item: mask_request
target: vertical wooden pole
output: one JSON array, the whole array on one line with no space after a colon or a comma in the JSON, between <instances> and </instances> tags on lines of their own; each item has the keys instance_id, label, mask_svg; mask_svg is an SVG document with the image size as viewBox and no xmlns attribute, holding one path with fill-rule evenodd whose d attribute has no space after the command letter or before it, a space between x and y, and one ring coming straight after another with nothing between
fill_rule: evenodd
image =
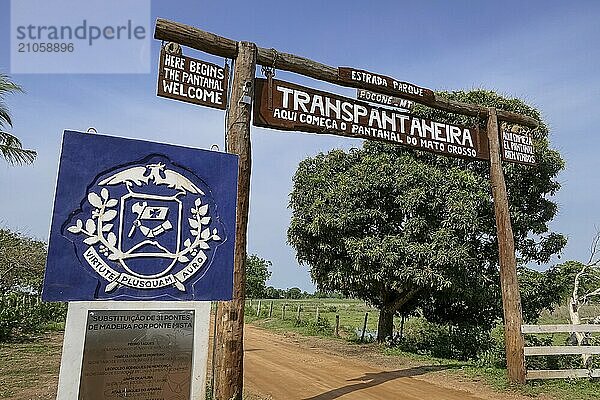
<instances>
[{"instance_id":1,"label":"vertical wooden pole","mask_svg":"<svg viewBox=\"0 0 600 400\"><path fill-rule=\"evenodd\" d=\"M335 336L338 337L339 335L339 324L340 318L339 314L336 314L335 331Z\"/></svg>"},{"instance_id":2,"label":"vertical wooden pole","mask_svg":"<svg viewBox=\"0 0 600 400\"><path fill-rule=\"evenodd\" d=\"M317 305L316 310L315 323L317 323L318 325L319 319L319 308Z\"/></svg>"},{"instance_id":3,"label":"vertical wooden pole","mask_svg":"<svg viewBox=\"0 0 600 400\"><path fill-rule=\"evenodd\" d=\"M258 317L260 316L261 308L261 300L259 300L258 303L256 315Z\"/></svg>"},{"instance_id":4,"label":"vertical wooden pole","mask_svg":"<svg viewBox=\"0 0 600 400\"><path fill-rule=\"evenodd\" d=\"M300 322L300 318L301 306L299 305L298 304L296 316L296 321L299 322Z\"/></svg>"},{"instance_id":5,"label":"vertical wooden pole","mask_svg":"<svg viewBox=\"0 0 600 400\"><path fill-rule=\"evenodd\" d=\"M273 317L272 316L273 310L273 301L270 302L269 313L269 318Z\"/></svg>"},{"instance_id":6,"label":"vertical wooden pole","mask_svg":"<svg viewBox=\"0 0 600 400\"><path fill-rule=\"evenodd\" d=\"M508 379L512 383L524 383L526 374L524 356L524 339L521 333L522 317L521 301L516 268L516 261L513 232L510 217L506 186L501 161L499 139L499 132L497 116L495 108L489 108L487 127L490 155L490 175L496 220L499 251L500 274L503 306Z\"/></svg>"},{"instance_id":7,"label":"vertical wooden pole","mask_svg":"<svg viewBox=\"0 0 600 400\"><path fill-rule=\"evenodd\" d=\"M285 320L285 312L286 306L284 303L282 306L282 320Z\"/></svg>"},{"instance_id":8,"label":"vertical wooden pole","mask_svg":"<svg viewBox=\"0 0 600 400\"><path fill-rule=\"evenodd\" d=\"M242 101L242 97L247 93L252 99L256 64L256 44L241 41L238 45L238 52L235 63L231 94L231 103L227 123L227 152L239 155L237 212L236 217L236 238L234 254L234 275L233 300L229 302L222 302L218 310L217 359L217 367L215 400L241 400L243 385L243 333L245 294L245 270L244 266L246 258L251 162L250 126L251 116L251 105Z\"/></svg>"},{"instance_id":9,"label":"vertical wooden pole","mask_svg":"<svg viewBox=\"0 0 600 400\"><path fill-rule=\"evenodd\" d=\"M368 311L365 315L363 327L360 341L363 342L364 340L365 335L367 327L368 315Z\"/></svg>"}]
</instances>

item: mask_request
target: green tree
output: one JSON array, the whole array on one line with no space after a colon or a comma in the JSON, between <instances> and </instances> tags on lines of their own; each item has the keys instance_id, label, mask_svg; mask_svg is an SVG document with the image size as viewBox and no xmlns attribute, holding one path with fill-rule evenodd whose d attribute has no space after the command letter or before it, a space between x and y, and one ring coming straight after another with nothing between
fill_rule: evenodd
<instances>
[{"instance_id":1,"label":"green tree","mask_svg":"<svg viewBox=\"0 0 600 400\"><path fill-rule=\"evenodd\" d=\"M7 162L13 165L29 164L33 162L37 153L33 150L23 149L21 142L17 137L5 131L12 127L12 122L8 108L5 102L5 95L16 92L22 92L22 88L11 81L7 75L0 74L0 153Z\"/></svg>"},{"instance_id":2,"label":"green tree","mask_svg":"<svg viewBox=\"0 0 600 400\"><path fill-rule=\"evenodd\" d=\"M288 288L286 291L286 295L284 296L288 299L298 299L302 298L302 290L296 287L292 287L294 288Z\"/></svg>"},{"instance_id":3,"label":"green tree","mask_svg":"<svg viewBox=\"0 0 600 400\"><path fill-rule=\"evenodd\" d=\"M441 315L452 307L458 320L481 307L489 322L501 315L498 308L498 258L495 220L490 188L488 163L445 157L368 140L362 148L349 151L334 150L302 161L293 179L294 185L290 198L292 216L287 240L295 248L299 262L310 267L311 276L319 290L332 290L367 300L380 309L378 339L382 340L391 334L394 315L412 300L415 305L438 299L429 305L432 313ZM515 242L520 262L545 262L564 247L566 240L562 235L549 231L548 224L558 209L547 197L554 194L560 186L555 177L564 166L559 154L548 146L546 127L543 123L533 132L538 165L534 168L512 164L505 165ZM519 112L539 119L539 113L518 100L502 98L491 91L441 93L448 98ZM483 122L422 107L415 110L419 115L437 120L471 125Z\"/></svg>"},{"instance_id":4,"label":"green tree","mask_svg":"<svg viewBox=\"0 0 600 400\"><path fill-rule=\"evenodd\" d=\"M28 291L41 292L47 251L45 243L15 232L4 229L0 229L0 293L6 293L14 291Z\"/></svg>"},{"instance_id":5,"label":"green tree","mask_svg":"<svg viewBox=\"0 0 600 400\"><path fill-rule=\"evenodd\" d=\"M266 284L272 273L268 270L272 265L271 261L263 259L254 254L247 257L245 266L246 272L246 297L251 298L262 298L266 297L266 291L267 287Z\"/></svg>"}]
</instances>

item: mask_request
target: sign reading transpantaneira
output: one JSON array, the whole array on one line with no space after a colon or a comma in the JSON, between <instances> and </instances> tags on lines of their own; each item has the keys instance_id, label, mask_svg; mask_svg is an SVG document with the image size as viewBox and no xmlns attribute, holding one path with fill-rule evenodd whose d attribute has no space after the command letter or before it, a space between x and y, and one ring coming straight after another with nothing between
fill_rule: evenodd
<instances>
[{"instance_id":1,"label":"sign reading transpantaneira","mask_svg":"<svg viewBox=\"0 0 600 400\"><path fill-rule=\"evenodd\" d=\"M157 95L163 97L224 110L227 105L228 75L228 69L214 64L182 55L172 54L162 48L160 55Z\"/></svg>"},{"instance_id":2,"label":"sign reading transpantaneira","mask_svg":"<svg viewBox=\"0 0 600 400\"><path fill-rule=\"evenodd\" d=\"M423 88L407 82L402 82L390 77L362 70L345 67L338 67L338 77L340 81L345 82L352 83L361 87L361 88L379 92L384 89L387 94L392 94L418 101L421 99L434 99L435 95L431 89Z\"/></svg>"},{"instance_id":3,"label":"sign reading transpantaneira","mask_svg":"<svg viewBox=\"0 0 600 400\"><path fill-rule=\"evenodd\" d=\"M533 142L530 134L526 133L515 133L508 131L501 131L501 138L502 157L503 161L518 163L529 165L536 165L536 160Z\"/></svg>"},{"instance_id":4,"label":"sign reading transpantaneira","mask_svg":"<svg viewBox=\"0 0 600 400\"><path fill-rule=\"evenodd\" d=\"M464 126L433 121L406 114L399 111L377 107L352 99L274 79L271 86L265 79L256 78L255 83L255 100L253 124L256 126L284 130L331 134L344 136L379 140L455 157L460 157L485 160L489 159L489 151L486 137L475 129ZM272 92L272 107L269 107L269 93L270 85Z\"/></svg>"}]
</instances>

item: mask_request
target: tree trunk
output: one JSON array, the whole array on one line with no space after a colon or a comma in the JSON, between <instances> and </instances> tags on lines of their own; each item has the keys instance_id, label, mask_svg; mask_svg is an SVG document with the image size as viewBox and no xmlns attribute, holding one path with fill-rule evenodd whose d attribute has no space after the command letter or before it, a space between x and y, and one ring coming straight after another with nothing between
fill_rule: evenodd
<instances>
[{"instance_id":1,"label":"tree trunk","mask_svg":"<svg viewBox=\"0 0 600 400\"><path fill-rule=\"evenodd\" d=\"M569 305L569 312L572 325L577 325L581 324L579 312L579 303L576 298L571 297ZM575 332L574 335L577 341L577 346L583 346L589 344L585 333L581 332ZM591 359L591 355L587 354L582 354L581 357L584 368L588 368Z\"/></svg>"},{"instance_id":2,"label":"tree trunk","mask_svg":"<svg viewBox=\"0 0 600 400\"><path fill-rule=\"evenodd\" d=\"M574 280L574 287L572 295L569 302L569 313L572 326L581 324L581 320L580 318L579 311L581 304L579 300L580 299L579 292L580 281L581 277L585 274L587 268L586 264L576 276ZM584 332L575 332L574 335L577 341L577 345L582 346L588 344L587 338ZM590 362L591 355L587 354L582 354L581 357L584 368L587 368Z\"/></svg>"},{"instance_id":3,"label":"tree trunk","mask_svg":"<svg viewBox=\"0 0 600 400\"><path fill-rule=\"evenodd\" d=\"M391 337L393 333L393 319L395 312L388 308L384 307L379 311L379 316L377 336L377 341L380 343L384 342L386 338Z\"/></svg>"}]
</instances>

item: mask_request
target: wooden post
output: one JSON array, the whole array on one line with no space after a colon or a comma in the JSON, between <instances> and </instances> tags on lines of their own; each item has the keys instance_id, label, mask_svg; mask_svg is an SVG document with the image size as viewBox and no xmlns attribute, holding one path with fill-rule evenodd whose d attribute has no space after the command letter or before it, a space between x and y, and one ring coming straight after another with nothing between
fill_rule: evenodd
<instances>
[{"instance_id":1,"label":"wooden post","mask_svg":"<svg viewBox=\"0 0 600 400\"><path fill-rule=\"evenodd\" d=\"M315 323L318 323L319 321L319 308L317 305L316 310Z\"/></svg>"},{"instance_id":2,"label":"wooden post","mask_svg":"<svg viewBox=\"0 0 600 400\"><path fill-rule=\"evenodd\" d=\"M363 342L364 340L366 330L367 326L368 316L368 311L365 315L363 327L360 341Z\"/></svg>"},{"instance_id":3,"label":"wooden post","mask_svg":"<svg viewBox=\"0 0 600 400\"><path fill-rule=\"evenodd\" d=\"M403 339L403 335L405 319L405 315L406 314L402 313L401 318L401 323L399 335L399 339L401 340Z\"/></svg>"},{"instance_id":4,"label":"wooden post","mask_svg":"<svg viewBox=\"0 0 600 400\"><path fill-rule=\"evenodd\" d=\"M299 305L298 304L296 316L296 321L299 322L300 320L300 316L301 306Z\"/></svg>"},{"instance_id":5,"label":"wooden post","mask_svg":"<svg viewBox=\"0 0 600 400\"><path fill-rule=\"evenodd\" d=\"M339 314L336 314L335 331L335 336L338 337L339 335L339 326L340 318Z\"/></svg>"},{"instance_id":6,"label":"wooden post","mask_svg":"<svg viewBox=\"0 0 600 400\"><path fill-rule=\"evenodd\" d=\"M283 304L282 307L282 320L285 320L285 314L286 304Z\"/></svg>"},{"instance_id":7,"label":"wooden post","mask_svg":"<svg viewBox=\"0 0 600 400\"><path fill-rule=\"evenodd\" d=\"M273 317L272 316L273 310L273 301L270 302L269 313L269 318Z\"/></svg>"},{"instance_id":8,"label":"wooden post","mask_svg":"<svg viewBox=\"0 0 600 400\"><path fill-rule=\"evenodd\" d=\"M219 308L218 321L217 348L217 366L215 398L219 400L241 400L243 384L243 335L245 292L245 270L244 266L246 258L251 162L250 128L251 114L251 104L245 103L241 101L245 93L253 98L253 85L256 67L256 46L252 43L240 42L234 68L229 111L227 123L227 152L239 155L237 212L236 217L236 238L234 254L234 273L233 300L229 302L222 302Z\"/></svg>"},{"instance_id":9,"label":"wooden post","mask_svg":"<svg viewBox=\"0 0 600 400\"><path fill-rule=\"evenodd\" d=\"M261 300L259 300L258 303L256 315L258 317L260 316L261 308Z\"/></svg>"},{"instance_id":10,"label":"wooden post","mask_svg":"<svg viewBox=\"0 0 600 400\"><path fill-rule=\"evenodd\" d=\"M504 327L508 378L511 383L524 383L526 374L524 356L524 339L521 332L522 318L521 300L516 269L516 261L513 234L510 217L506 186L501 162L498 121L495 108L489 108L487 127L490 155L490 175L494 205L498 240L500 273L504 319Z\"/></svg>"}]
</instances>

